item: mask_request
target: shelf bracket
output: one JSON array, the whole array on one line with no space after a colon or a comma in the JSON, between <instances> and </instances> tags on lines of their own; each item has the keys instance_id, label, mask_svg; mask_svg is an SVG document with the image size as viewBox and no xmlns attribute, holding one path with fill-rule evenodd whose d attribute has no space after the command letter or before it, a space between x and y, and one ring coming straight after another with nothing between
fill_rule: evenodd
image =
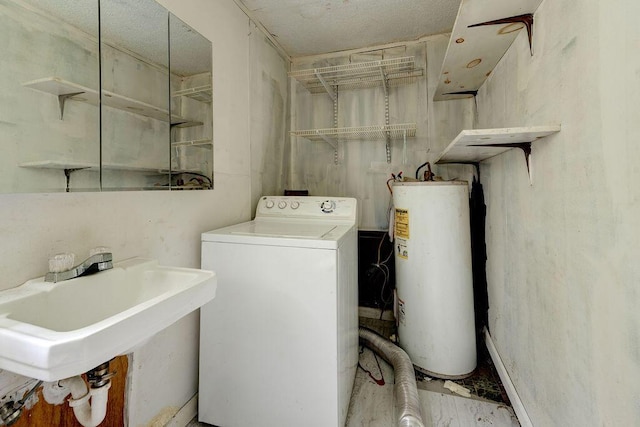
<instances>
[{"instance_id":1,"label":"shelf bracket","mask_svg":"<svg viewBox=\"0 0 640 427\"><path fill-rule=\"evenodd\" d=\"M89 168L85 168L81 167L82 168L65 168L64 170L64 174L66 178L66 192L70 192L70 183L71 173Z\"/></svg>"},{"instance_id":2,"label":"shelf bracket","mask_svg":"<svg viewBox=\"0 0 640 427\"><path fill-rule=\"evenodd\" d=\"M65 103L66 103L67 99L71 98L71 97L86 93L81 91L81 92L70 93L58 95L58 101L60 113L60 120L63 120Z\"/></svg>"},{"instance_id":3,"label":"shelf bracket","mask_svg":"<svg viewBox=\"0 0 640 427\"><path fill-rule=\"evenodd\" d=\"M388 128L390 123L389 104L388 82L387 81L386 76L382 67L380 67L381 79L384 92L385 116L385 128L389 129ZM391 135L388 130L385 132L386 136L385 140L386 159L388 164L392 163L391 162Z\"/></svg>"},{"instance_id":4,"label":"shelf bracket","mask_svg":"<svg viewBox=\"0 0 640 427\"><path fill-rule=\"evenodd\" d=\"M203 125L203 122L199 121L192 121L181 119L182 120L176 122L170 123L170 127L173 131L174 128L183 128L199 126Z\"/></svg>"},{"instance_id":5,"label":"shelf bracket","mask_svg":"<svg viewBox=\"0 0 640 427\"><path fill-rule=\"evenodd\" d=\"M328 144L333 148L334 148L334 163L338 165L338 145L337 141L333 140L334 139L328 137L328 136L316 131L316 134L320 137Z\"/></svg>"},{"instance_id":6,"label":"shelf bracket","mask_svg":"<svg viewBox=\"0 0 640 427\"><path fill-rule=\"evenodd\" d=\"M314 72L316 76L328 94L335 103L336 97L334 91L324 78L321 73L320 74L316 68Z\"/></svg>"},{"instance_id":7,"label":"shelf bracket","mask_svg":"<svg viewBox=\"0 0 640 427\"><path fill-rule=\"evenodd\" d=\"M407 164L407 132L405 129L403 132L403 164Z\"/></svg>"},{"instance_id":8,"label":"shelf bracket","mask_svg":"<svg viewBox=\"0 0 640 427\"><path fill-rule=\"evenodd\" d=\"M529 177L530 184L532 184L532 174L531 161L530 163L531 157L531 142L522 142L520 143L515 143L493 144L483 144L471 145L469 146L488 147L501 147L518 148L522 150L524 155L527 168L527 172Z\"/></svg>"},{"instance_id":9,"label":"shelf bracket","mask_svg":"<svg viewBox=\"0 0 640 427\"><path fill-rule=\"evenodd\" d=\"M382 67L380 67L381 80L385 95L385 97L388 97L388 85L387 78Z\"/></svg>"},{"instance_id":10,"label":"shelf bracket","mask_svg":"<svg viewBox=\"0 0 640 427\"><path fill-rule=\"evenodd\" d=\"M392 163L391 162L391 139L388 131L385 139L386 159L388 164Z\"/></svg>"},{"instance_id":11,"label":"shelf bracket","mask_svg":"<svg viewBox=\"0 0 640 427\"><path fill-rule=\"evenodd\" d=\"M466 90L468 91L463 91L453 92L443 93L443 95L470 95L474 97L474 98L477 96L478 90Z\"/></svg>"},{"instance_id":12,"label":"shelf bracket","mask_svg":"<svg viewBox=\"0 0 640 427\"><path fill-rule=\"evenodd\" d=\"M336 150L337 150L337 142L333 139L324 134L323 134L318 131L316 131L316 134Z\"/></svg>"},{"instance_id":13,"label":"shelf bracket","mask_svg":"<svg viewBox=\"0 0 640 427\"><path fill-rule=\"evenodd\" d=\"M533 30L533 25L534 19L533 14L529 13L530 14L525 14L494 20L471 25L468 26L468 28L491 25L504 24L522 23L526 27L530 49L531 56L533 56L532 40ZM499 34L503 34L501 31Z\"/></svg>"}]
</instances>

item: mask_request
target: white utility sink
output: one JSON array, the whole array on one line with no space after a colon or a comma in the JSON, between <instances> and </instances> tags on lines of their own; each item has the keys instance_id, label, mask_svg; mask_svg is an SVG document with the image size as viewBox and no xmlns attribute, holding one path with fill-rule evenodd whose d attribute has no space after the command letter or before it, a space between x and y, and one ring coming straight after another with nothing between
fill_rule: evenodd
<instances>
[{"instance_id":1,"label":"white utility sink","mask_svg":"<svg viewBox=\"0 0 640 427\"><path fill-rule=\"evenodd\" d=\"M113 269L57 283L48 283L42 278L31 280L18 287L0 292L0 368L22 375L47 381L53 381L81 374L120 354L124 354L143 341L214 298L216 290L216 277L214 273L204 270L159 266L156 260L135 258L114 264Z\"/></svg>"}]
</instances>

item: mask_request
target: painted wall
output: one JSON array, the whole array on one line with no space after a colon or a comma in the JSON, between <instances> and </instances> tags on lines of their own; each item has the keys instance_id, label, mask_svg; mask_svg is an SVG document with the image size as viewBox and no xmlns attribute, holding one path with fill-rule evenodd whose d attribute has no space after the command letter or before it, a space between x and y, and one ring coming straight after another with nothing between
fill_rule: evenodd
<instances>
[{"instance_id":1,"label":"painted wall","mask_svg":"<svg viewBox=\"0 0 640 427\"><path fill-rule=\"evenodd\" d=\"M359 229L380 230L388 228L388 209L391 197L385 183L393 173L412 177L420 164L435 160L434 153L438 153L460 130L472 124L472 100L462 100L446 104L433 102L431 94L435 87L448 42L448 36L434 36L419 42L390 45L317 56L297 58L293 60L292 69L298 70L410 56L415 56L416 68L423 69L423 75L410 84L389 88L390 124L417 123L416 137L407 139L406 148L402 140L392 141L391 163L387 163L384 140L374 141L349 140L341 143L338 152L338 164L334 163L334 148L323 142L312 142L300 137L292 137L286 184L289 188L306 189L313 195L354 197L358 199L360 216ZM338 96L338 127L378 125L385 124L384 90L380 87L352 90L341 90ZM291 83L291 127L295 130L303 130L333 127L333 102L327 94L311 94L294 79Z\"/></svg>"},{"instance_id":2,"label":"painted wall","mask_svg":"<svg viewBox=\"0 0 640 427\"><path fill-rule=\"evenodd\" d=\"M213 42L214 138L215 190L187 192L108 192L100 193L0 195L0 225L2 269L1 289L16 287L28 279L46 274L50 254L71 250L80 257L95 246L103 245L111 247L116 261L136 256L156 258L163 264L186 267L200 267L200 234L204 231L247 220L251 217L251 165L249 128L247 124L252 114L270 115L270 111L252 111L249 105L249 21L231 0L192 0L177 2L162 0L164 6ZM186 317L137 348L131 361L128 418L130 426L145 425L168 418L197 392L198 315L194 314ZM255 145L259 147L261 127L252 129ZM264 45L260 49L269 50L270 46Z\"/></svg>"},{"instance_id":3,"label":"painted wall","mask_svg":"<svg viewBox=\"0 0 640 427\"><path fill-rule=\"evenodd\" d=\"M272 46L264 34L251 23L248 29L249 33L250 90L249 95L249 100L251 111L249 125L251 144L251 186L252 214L257 206L257 202L262 195L274 195L283 194L284 188L284 173L289 145L288 121L289 115L288 77L289 63L288 59L282 58Z\"/></svg>"},{"instance_id":4,"label":"painted wall","mask_svg":"<svg viewBox=\"0 0 640 427\"><path fill-rule=\"evenodd\" d=\"M485 163L481 170L488 205L487 232L490 327L493 339L534 426L616 426L640 424L640 310L640 248L640 188L636 185L640 177L640 121L640 29L635 18L640 14L638 1L588 2L577 0L544 1L535 15L534 56L530 56L524 32L517 39L478 94L477 128L561 124L561 132L537 142L533 148L534 185L530 187L522 154L514 149Z\"/></svg>"}]
</instances>

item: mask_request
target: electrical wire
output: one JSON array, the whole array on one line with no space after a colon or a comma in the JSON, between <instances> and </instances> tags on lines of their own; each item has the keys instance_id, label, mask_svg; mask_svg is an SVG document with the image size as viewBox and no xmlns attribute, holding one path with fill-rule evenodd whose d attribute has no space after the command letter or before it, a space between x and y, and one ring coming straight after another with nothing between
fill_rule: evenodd
<instances>
[{"instance_id":1,"label":"electrical wire","mask_svg":"<svg viewBox=\"0 0 640 427\"><path fill-rule=\"evenodd\" d=\"M375 378L372 373L372 372L366 369L361 365L359 361L358 362L358 367L368 374L368 375L376 384L380 386L384 386L385 384L384 376L381 368L380 365L379 361L375 352L372 352L373 355L375 359L380 375L380 379ZM363 348L361 345L359 354L363 354L364 350L364 346Z\"/></svg>"},{"instance_id":2,"label":"electrical wire","mask_svg":"<svg viewBox=\"0 0 640 427\"><path fill-rule=\"evenodd\" d=\"M180 172L180 174L184 174L193 175L196 177L200 177L205 179L208 181L207 184L208 188L213 188L213 184L212 180L209 176L202 174L194 172ZM190 181L191 181L195 178L191 178Z\"/></svg>"},{"instance_id":3,"label":"electrical wire","mask_svg":"<svg viewBox=\"0 0 640 427\"><path fill-rule=\"evenodd\" d=\"M386 183L387 187L390 193L393 194L393 191L389 184L389 182L394 181L395 181L395 178L391 178L386 181Z\"/></svg>"},{"instance_id":4,"label":"electrical wire","mask_svg":"<svg viewBox=\"0 0 640 427\"><path fill-rule=\"evenodd\" d=\"M387 264L394 252L394 248L391 244L391 250L387 256L382 261L382 246L387 235L385 232L381 237L378 245L376 262L371 264L371 266L379 270L383 276L383 282L380 291L380 300L382 304L379 321L381 320L384 314L384 310L393 302L393 292L390 298L385 298L385 291L390 283L391 273L389 266ZM387 213L387 217L389 220L393 207L393 198L392 200L393 191L389 183L397 181L402 181L402 170L396 175L391 172L391 177L386 181L386 185L389 191L390 195ZM387 223L387 229L391 224Z\"/></svg>"},{"instance_id":5,"label":"electrical wire","mask_svg":"<svg viewBox=\"0 0 640 427\"><path fill-rule=\"evenodd\" d=\"M383 234L378 245L376 262L372 266L380 270L384 278L383 283L381 287L380 294L380 298L382 305L379 321L383 318L384 311L390 304L393 301L392 294L390 298L385 298L384 294L386 289L390 282L391 274L389 267L387 264L391 258L394 252L393 244L389 253L383 261L382 258L382 246L386 238L386 234ZM390 204L389 211L391 208Z\"/></svg>"},{"instance_id":6,"label":"electrical wire","mask_svg":"<svg viewBox=\"0 0 640 427\"><path fill-rule=\"evenodd\" d=\"M422 164L416 169L415 176L416 179L419 179L419 173L420 169L421 169L428 164L430 163L428 162L426 162Z\"/></svg>"}]
</instances>

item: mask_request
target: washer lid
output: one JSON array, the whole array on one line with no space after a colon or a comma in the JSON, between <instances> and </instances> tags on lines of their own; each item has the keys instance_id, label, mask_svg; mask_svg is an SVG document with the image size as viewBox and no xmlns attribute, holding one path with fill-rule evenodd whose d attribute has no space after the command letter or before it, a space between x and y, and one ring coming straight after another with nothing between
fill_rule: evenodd
<instances>
[{"instance_id":1,"label":"washer lid","mask_svg":"<svg viewBox=\"0 0 640 427\"><path fill-rule=\"evenodd\" d=\"M283 246L311 248L336 249L340 245L343 238L350 231L354 229L354 225L337 224L315 221L302 221L298 222L288 221L269 221L255 220L203 233L202 242L219 242L258 245Z\"/></svg>"},{"instance_id":2,"label":"washer lid","mask_svg":"<svg viewBox=\"0 0 640 427\"><path fill-rule=\"evenodd\" d=\"M240 224L236 230L230 230L229 233L235 235L261 236L266 237L290 237L297 238L320 239L327 235L337 227L335 225L325 224L294 223L290 222L285 223L281 222L263 222L253 221L248 223Z\"/></svg>"}]
</instances>

